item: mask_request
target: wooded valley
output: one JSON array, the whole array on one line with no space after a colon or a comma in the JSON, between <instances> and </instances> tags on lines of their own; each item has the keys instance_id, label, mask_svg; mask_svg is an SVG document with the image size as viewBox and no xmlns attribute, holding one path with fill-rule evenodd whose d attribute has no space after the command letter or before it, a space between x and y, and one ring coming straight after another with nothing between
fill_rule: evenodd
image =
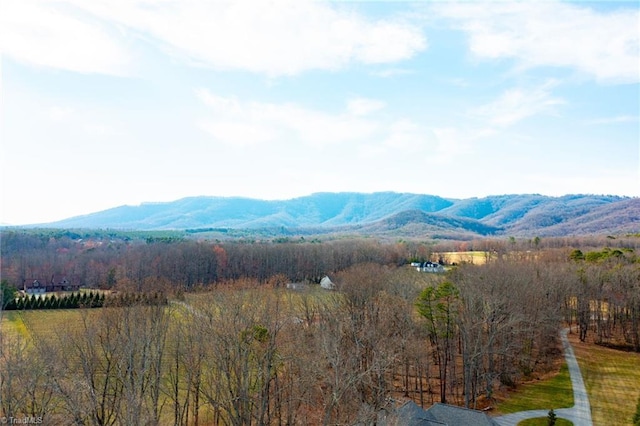
<instances>
[{"instance_id":1,"label":"wooded valley","mask_svg":"<svg viewBox=\"0 0 640 426\"><path fill-rule=\"evenodd\" d=\"M581 339L592 335L599 344L640 353L640 274L637 236L548 239L491 239L460 242L383 242L351 239L327 241L283 240L240 242L195 241L158 235L76 235L63 231L5 231L2 235L2 287L20 289L25 280L58 274L89 289L115 294L166 294L169 303L132 303L100 308L3 311L0 351L0 414L4 416L46 416L48 424L123 424L370 424L396 401L410 399L425 407L439 401L479 409L494 406L496 399L525 380L553 370L561 353L558 331L570 325ZM417 272L409 262L446 261L446 253L463 249L483 252L484 262L446 265L445 274ZM335 290L324 290L317 284L326 274L335 284Z\"/></svg>"}]
</instances>

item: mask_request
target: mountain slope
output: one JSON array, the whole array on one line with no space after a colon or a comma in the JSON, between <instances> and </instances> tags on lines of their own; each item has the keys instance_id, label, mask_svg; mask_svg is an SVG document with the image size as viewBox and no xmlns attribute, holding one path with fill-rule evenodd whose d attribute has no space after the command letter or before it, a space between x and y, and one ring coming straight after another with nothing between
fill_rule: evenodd
<instances>
[{"instance_id":1,"label":"mountain slope","mask_svg":"<svg viewBox=\"0 0 640 426\"><path fill-rule=\"evenodd\" d=\"M68 228L102 228L143 230L221 228L238 229L312 229L332 233L341 230L366 234L425 235L462 235L466 237L496 235L528 235L551 236L640 232L640 199L614 196L588 195L569 195L561 197L551 197L539 195L505 195L457 200L428 195L386 192L369 194L357 193L318 193L289 200L270 201L236 197L192 197L164 203L145 203L138 206L124 206L48 224L46 226Z\"/></svg>"},{"instance_id":2,"label":"mountain slope","mask_svg":"<svg viewBox=\"0 0 640 426\"><path fill-rule=\"evenodd\" d=\"M430 212L434 212L450 206L454 202L436 196L382 192L373 194L351 193L319 193L283 201L269 201L236 197L193 197L165 203L144 203L139 206L123 206L91 214L63 220L47 225L59 227L147 229L180 229L214 227L247 228L251 229L277 226L294 227L317 226L338 226L373 222L401 211L414 209Z\"/></svg>"},{"instance_id":3,"label":"mountain slope","mask_svg":"<svg viewBox=\"0 0 640 426\"><path fill-rule=\"evenodd\" d=\"M475 219L462 218L458 218L435 213L428 213L418 210L407 210L370 224L362 226L362 230L372 234L379 234L398 233L399 230L403 235L412 236L416 236L428 234L451 235L471 237L480 235L484 236L493 235L498 233L503 230L497 227L486 225Z\"/></svg>"}]
</instances>

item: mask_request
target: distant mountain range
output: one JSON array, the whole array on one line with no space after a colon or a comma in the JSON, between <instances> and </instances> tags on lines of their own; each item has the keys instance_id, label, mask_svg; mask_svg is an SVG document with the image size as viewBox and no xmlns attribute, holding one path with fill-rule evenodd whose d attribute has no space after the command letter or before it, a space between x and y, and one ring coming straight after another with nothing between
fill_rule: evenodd
<instances>
[{"instance_id":1,"label":"distant mountain range","mask_svg":"<svg viewBox=\"0 0 640 426\"><path fill-rule=\"evenodd\" d=\"M192 197L164 203L144 203L138 206L123 206L47 224L48 227L144 230L176 230L237 229L250 230L269 229L276 233L336 233L419 237L466 238L496 235L523 236L559 236L601 234L616 235L640 232L640 198L596 195L569 195L558 197L535 195L506 195L464 199L452 199L429 195L387 192L371 193L318 193L288 200L272 201L235 197Z\"/></svg>"}]
</instances>

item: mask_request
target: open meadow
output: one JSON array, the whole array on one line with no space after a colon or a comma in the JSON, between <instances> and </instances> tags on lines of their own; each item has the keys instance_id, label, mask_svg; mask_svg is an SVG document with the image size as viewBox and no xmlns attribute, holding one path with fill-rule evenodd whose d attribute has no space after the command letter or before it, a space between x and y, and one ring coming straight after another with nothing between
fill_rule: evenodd
<instances>
[{"instance_id":1,"label":"open meadow","mask_svg":"<svg viewBox=\"0 0 640 426\"><path fill-rule=\"evenodd\" d=\"M442 258L445 264L451 265L454 264L460 264L465 263L477 265L482 265L486 263L491 254L487 252L483 251L453 251L449 252L436 253L434 255L437 257Z\"/></svg>"}]
</instances>

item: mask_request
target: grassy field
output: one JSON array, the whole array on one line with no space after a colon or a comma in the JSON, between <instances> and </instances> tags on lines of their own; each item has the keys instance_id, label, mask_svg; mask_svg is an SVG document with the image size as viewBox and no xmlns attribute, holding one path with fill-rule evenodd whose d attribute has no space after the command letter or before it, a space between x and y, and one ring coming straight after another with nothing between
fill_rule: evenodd
<instances>
[{"instance_id":1,"label":"grassy field","mask_svg":"<svg viewBox=\"0 0 640 426\"><path fill-rule=\"evenodd\" d=\"M442 257L446 264L452 264L469 263L477 265L482 265L486 263L487 259L487 252L483 251L466 251L462 252L449 252L437 253L435 254Z\"/></svg>"},{"instance_id":2,"label":"grassy field","mask_svg":"<svg viewBox=\"0 0 640 426\"><path fill-rule=\"evenodd\" d=\"M36 310L14 311L5 311L3 314L1 329L3 333L12 334L19 334L24 337L28 337L31 332L44 335L49 335L58 331L63 332L79 327L83 313L89 315L97 313L98 311L75 309L64 309L60 310Z\"/></svg>"},{"instance_id":3,"label":"grassy field","mask_svg":"<svg viewBox=\"0 0 640 426\"><path fill-rule=\"evenodd\" d=\"M498 404L497 408L499 412L505 414L521 411L537 409L547 409L567 408L573 406L573 393L569 374L566 362L563 362L559 372L555 375L548 379L522 385L516 392L509 394L508 398Z\"/></svg>"},{"instance_id":4,"label":"grassy field","mask_svg":"<svg viewBox=\"0 0 640 426\"><path fill-rule=\"evenodd\" d=\"M592 343L579 343L576 334L569 336L580 366L590 400L594 425L631 425L637 401L640 396L640 354L620 351L599 346Z\"/></svg>"},{"instance_id":5,"label":"grassy field","mask_svg":"<svg viewBox=\"0 0 640 426\"><path fill-rule=\"evenodd\" d=\"M606 348L590 343L582 343L578 341L577 336L574 334L569 337L580 366L590 400L594 425L630 425L640 393L640 354L627 352ZM566 364L563 363L559 373L548 380L524 385L498 404L497 411L505 414L525 410L569 407L573 405L572 389ZM522 422L519 426L547 425L545 417ZM557 422L556 425L570 424Z\"/></svg>"}]
</instances>

